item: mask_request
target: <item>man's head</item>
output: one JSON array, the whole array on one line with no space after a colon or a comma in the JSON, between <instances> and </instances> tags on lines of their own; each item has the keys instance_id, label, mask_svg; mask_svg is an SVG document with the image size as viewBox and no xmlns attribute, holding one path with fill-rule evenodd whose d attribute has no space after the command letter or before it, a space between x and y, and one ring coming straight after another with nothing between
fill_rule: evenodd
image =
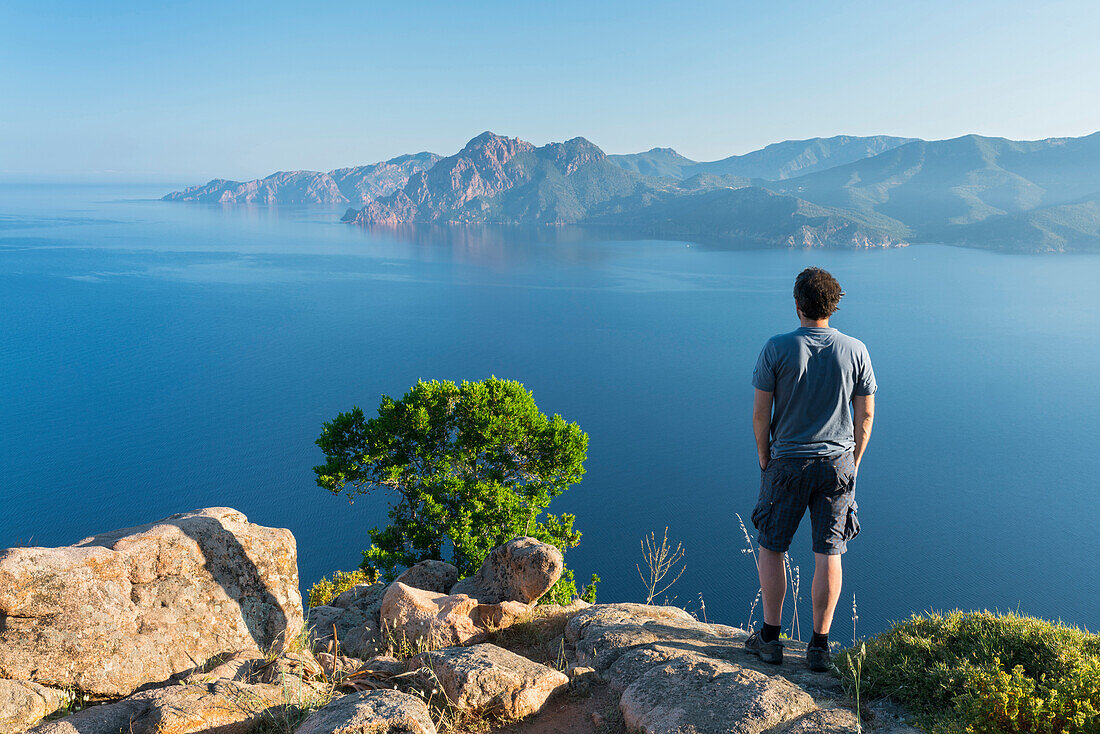
<instances>
[{"instance_id":1,"label":"man's head","mask_svg":"<svg viewBox=\"0 0 1100 734\"><path fill-rule=\"evenodd\" d=\"M838 308L839 301L844 294L839 283L829 272L817 267L810 267L805 269L797 276L794 287L794 298L801 317L814 321L827 320Z\"/></svg>"}]
</instances>

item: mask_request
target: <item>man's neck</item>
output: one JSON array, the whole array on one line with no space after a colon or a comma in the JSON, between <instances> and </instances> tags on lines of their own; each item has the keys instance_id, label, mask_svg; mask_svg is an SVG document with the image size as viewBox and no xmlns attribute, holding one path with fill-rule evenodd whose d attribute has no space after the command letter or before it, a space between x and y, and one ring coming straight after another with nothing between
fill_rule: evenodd
<instances>
[{"instance_id":1,"label":"man's neck","mask_svg":"<svg viewBox=\"0 0 1100 734\"><path fill-rule=\"evenodd\" d=\"M829 319L817 320L809 319L804 317L800 317L800 326L808 328L829 328Z\"/></svg>"}]
</instances>

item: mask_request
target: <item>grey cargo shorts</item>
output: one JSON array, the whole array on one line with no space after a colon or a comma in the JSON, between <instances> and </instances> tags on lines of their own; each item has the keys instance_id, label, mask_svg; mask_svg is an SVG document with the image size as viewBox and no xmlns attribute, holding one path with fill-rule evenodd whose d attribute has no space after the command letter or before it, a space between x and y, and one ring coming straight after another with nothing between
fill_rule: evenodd
<instances>
[{"instance_id":1,"label":"grey cargo shorts","mask_svg":"<svg viewBox=\"0 0 1100 734\"><path fill-rule=\"evenodd\" d=\"M784 457L771 459L762 475L759 499L751 517L758 532L758 542L761 547L777 552L786 552L807 508L811 515L813 552L832 555L845 553L847 542L858 534L860 529L855 498L856 479L853 453L849 452L836 457Z\"/></svg>"}]
</instances>

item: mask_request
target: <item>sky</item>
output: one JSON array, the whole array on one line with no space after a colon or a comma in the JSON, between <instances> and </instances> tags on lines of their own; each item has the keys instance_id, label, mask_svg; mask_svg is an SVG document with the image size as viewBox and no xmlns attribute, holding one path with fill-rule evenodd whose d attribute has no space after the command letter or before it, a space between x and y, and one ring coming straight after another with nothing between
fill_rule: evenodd
<instances>
[{"instance_id":1,"label":"sky","mask_svg":"<svg viewBox=\"0 0 1100 734\"><path fill-rule=\"evenodd\" d=\"M280 170L328 170L425 150L449 155L485 129L542 144L582 135L612 154L669 146L698 161L748 152L779 140L843 134L888 134L938 139L972 133L1021 139L1082 135L1100 130L1100 5L1093 0L1060 1L771 2L429 2L277 2L117 2L0 0L0 181L204 181L214 177L249 179Z\"/></svg>"}]
</instances>

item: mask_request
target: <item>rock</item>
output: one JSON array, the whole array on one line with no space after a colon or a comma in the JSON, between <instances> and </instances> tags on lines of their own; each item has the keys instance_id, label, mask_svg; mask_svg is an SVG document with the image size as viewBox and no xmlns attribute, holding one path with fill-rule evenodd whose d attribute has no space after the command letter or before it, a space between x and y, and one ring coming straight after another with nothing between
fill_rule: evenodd
<instances>
[{"instance_id":1,"label":"rock","mask_svg":"<svg viewBox=\"0 0 1100 734\"><path fill-rule=\"evenodd\" d=\"M308 627L311 644L315 649L329 653L366 659L380 653L380 611L386 584L379 584L358 585L342 593L333 601L331 606L320 606L310 609L308 615Z\"/></svg>"},{"instance_id":2,"label":"rock","mask_svg":"<svg viewBox=\"0 0 1100 734\"><path fill-rule=\"evenodd\" d=\"M853 711L839 708L813 711L798 720L789 728L785 730L783 734L850 734L857 731L858 721Z\"/></svg>"},{"instance_id":3,"label":"rock","mask_svg":"<svg viewBox=\"0 0 1100 734\"><path fill-rule=\"evenodd\" d=\"M325 653L319 653L315 656L328 678L339 678L358 672L378 674L384 678L405 672L407 668L406 662L390 656L376 656L364 661L360 659L341 656L335 656Z\"/></svg>"},{"instance_id":4,"label":"rock","mask_svg":"<svg viewBox=\"0 0 1100 734\"><path fill-rule=\"evenodd\" d=\"M606 672L620 655L628 650L652 643L674 640L681 649L689 648L723 651L740 643L731 638L719 637L708 624L699 621L678 607L623 603L594 605L579 611L567 622L564 632L566 641L574 647L577 664L589 665L602 673Z\"/></svg>"},{"instance_id":5,"label":"rock","mask_svg":"<svg viewBox=\"0 0 1100 734\"><path fill-rule=\"evenodd\" d=\"M592 686L596 684L600 679L594 668L582 666L575 666L570 668L567 672L569 679L569 689L574 693L582 696L591 694Z\"/></svg>"},{"instance_id":6,"label":"rock","mask_svg":"<svg viewBox=\"0 0 1100 734\"><path fill-rule=\"evenodd\" d=\"M493 644L483 643L464 648L453 647L427 652L417 657L416 661L430 669L441 686L451 704L462 710L482 714L494 714L514 719L537 713L551 696L569 685L569 678L562 672L530 660Z\"/></svg>"},{"instance_id":7,"label":"rock","mask_svg":"<svg viewBox=\"0 0 1100 734\"><path fill-rule=\"evenodd\" d=\"M387 590L382 602L381 617L383 628L396 637L406 639L414 647L430 649L477 642L491 630L509 626L531 609L526 605L508 601L497 604L484 604L466 595L445 595L414 588L395 581Z\"/></svg>"},{"instance_id":8,"label":"rock","mask_svg":"<svg viewBox=\"0 0 1100 734\"><path fill-rule=\"evenodd\" d=\"M380 583L372 584L357 584L341 593L331 602L331 606L344 609L355 608L361 608L365 609L380 596L380 592L384 592L386 584Z\"/></svg>"},{"instance_id":9,"label":"rock","mask_svg":"<svg viewBox=\"0 0 1100 734\"><path fill-rule=\"evenodd\" d=\"M685 652L682 656L651 668L625 689L620 700L620 709L628 731L649 734L706 734L710 732L728 734L762 734L817 708L809 695L780 676L771 677L738 665L707 657L696 652Z\"/></svg>"},{"instance_id":10,"label":"rock","mask_svg":"<svg viewBox=\"0 0 1100 734\"><path fill-rule=\"evenodd\" d=\"M609 684L613 689L621 692L634 682L650 669L658 665L681 657L685 654L685 649L674 644L651 643L640 647L629 649L615 659L606 672L606 677Z\"/></svg>"},{"instance_id":11,"label":"rock","mask_svg":"<svg viewBox=\"0 0 1100 734\"><path fill-rule=\"evenodd\" d=\"M294 539L290 531L252 525L243 514L229 508L211 508L173 516L151 524L102 534L63 548L13 548L0 552L0 678L26 680L108 696L125 696L146 683L160 682L225 652L277 648L300 629L303 620Z\"/></svg>"},{"instance_id":12,"label":"rock","mask_svg":"<svg viewBox=\"0 0 1100 734\"><path fill-rule=\"evenodd\" d=\"M285 653L271 661L261 661L253 667L252 676L253 681L271 684L298 691L303 686L319 689L325 688L326 673L320 663L309 651L301 651Z\"/></svg>"},{"instance_id":13,"label":"rock","mask_svg":"<svg viewBox=\"0 0 1100 734\"><path fill-rule=\"evenodd\" d=\"M448 594L458 579L458 569L452 564L437 560L424 560L407 569L395 580L412 587L444 594Z\"/></svg>"},{"instance_id":14,"label":"rock","mask_svg":"<svg viewBox=\"0 0 1100 734\"><path fill-rule=\"evenodd\" d=\"M148 692L136 694L119 702L92 706L64 718L41 724L27 731L26 734L117 734L121 732L129 733L130 722L135 717L148 711L151 705Z\"/></svg>"},{"instance_id":15,"label":"rock","mask_svg":"<svg viewBox=\"0 0 1100 734\"><path fill-rule=\"evenodd\" d=\"M44 687L30 681L17 681L0 679L0 732L15 732L22 731L66 705L68 698L63 692Z\"/></svg>"},{"instance_id":16,"label":"rock","mask_svg":"<svg viewBox=\"0 0 1100 734\"><path fill-rule=\"evenodd\" d=\"M364 663L361 659L339 655L335 656L329 653L319 652L315 656L326 676L331 679L345 676L360 669Z\"/></svg>"},{"instance_id":17,"label":"rock","mask_svg":"<svg viewBox=\"0 0 1100 734\"><path fill-rule=\"evenodd\" d=\"M519 537L495 548L486 558L477 574L457 582L450 590L451 595L465 594L487 604L493 604L509 601L531 604L548 591L560 579L564 566L563 556L557 548L530 537Z\"/></svg>"},{"instance_id":18,"label":"rock","mask_svg":"<svg viewBox=\"0 0 1100 734\"><path fill-rule=\"evenodd\" d=\"M296 734L437 734L426 704L417 697L394 690L373 690L344 696L333 701L310 716L295 730Z\"/></svg>"},{"instance_id":19,"label":"rock","mask_svg":"<svg viewBox=\"0 0 1100 734\"><path fill-rule=\"evenodd\" d=\"M30 730L28 734L153 734L191 734L197 732L217 732L221 734L247 734L269 724L286 710L289 696L298 701L298 692L286 690L279 686L228 681L217 681L209 684L190 683L143 691L116 703L92 706L68 717L44 724Z\"/></svg>"},{"instance_id":20,"label":"rock","mask_svg":"<svg viewBox=\"0 0 1100 734\"><path fill-rule=\"evenodd\" d=\"M179 678L194 683L212 683L219 680L248 682L254 679L255 671L267 662L265 658L257 652L241 651L230 655L222 656L200 669L189 672Z\"/></svg>"},{"instance_id":21,"label":"rock","mask_svg":"<svg viewBox=\"0 0 1100 734\"><path fill-rule=\"evenodd\" d=\"M153 691L149 699L150 705L145 711L133 717L126 734L191 734L195 732L215 732L227 734L245 734L259 729L273 720L278 720L292 699L296 703L300 692L292 687L266 684L248 684L226 681L220 681L207 685L179 685Z\"/></svg>"}]
</instances>

